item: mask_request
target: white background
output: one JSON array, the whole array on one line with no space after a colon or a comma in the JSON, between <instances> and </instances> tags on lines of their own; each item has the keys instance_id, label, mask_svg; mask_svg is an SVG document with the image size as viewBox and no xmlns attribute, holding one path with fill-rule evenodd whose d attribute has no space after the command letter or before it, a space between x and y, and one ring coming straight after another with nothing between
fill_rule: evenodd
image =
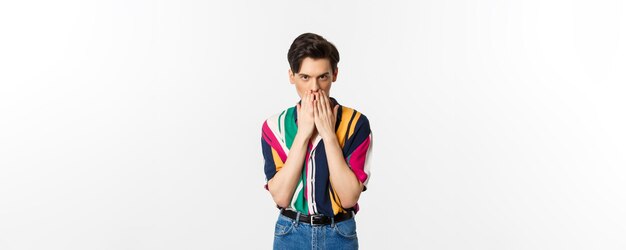
<instances>
[{"instance_id":1,"label":"white background","mask_svg":"<svg viewBox=\"0 0 626 250\"><path fill-rule=\"evenodd\" d=\"M277 210L265 188L260 139L263 119L299 101L287 78L287 50L296 35L315 31L335 44L340 51L339 78L330 93L341 103L367 114L374 134L370 187L361 197L357 220L360 249L626 249L626 69L626 4L622 1L491 1L286 1L278 2L256 1L3 1L0 5L0 249L271 249Z\"/></svg>"}]
</instances>

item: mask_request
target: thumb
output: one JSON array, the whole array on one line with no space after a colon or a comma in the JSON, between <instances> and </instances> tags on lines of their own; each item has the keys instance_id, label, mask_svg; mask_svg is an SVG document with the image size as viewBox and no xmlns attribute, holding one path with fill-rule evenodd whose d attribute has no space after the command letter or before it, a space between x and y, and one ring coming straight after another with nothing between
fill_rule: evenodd
<instances>
[{"instance_id":1,"label":"thumb","mask_svg":"<svg viewBox=\"0 0 626 250\"><path fill-rule=\"evenodd\" d=\"M339 105L335 105L333 112L335 115L336 115L338 111Z\"/></svg>"},{"instance_id":2,"label":"thumb","mask_svg":"<svg viewBox=\"0 0 626 250\"><path fill-rule=\"evenodd\" d=\"M298 103L297 105L297 109L298 113L299 113L301 105Z\"/></svg>"}]
</instances>

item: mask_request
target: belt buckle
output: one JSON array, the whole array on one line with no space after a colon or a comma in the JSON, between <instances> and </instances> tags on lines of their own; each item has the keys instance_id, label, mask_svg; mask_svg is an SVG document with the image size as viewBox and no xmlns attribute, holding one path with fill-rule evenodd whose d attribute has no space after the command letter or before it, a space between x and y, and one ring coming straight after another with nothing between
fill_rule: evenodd
<instances>
[{"instance_id":1,"label":"belt buckle","mask_svg":"<svg viewBox=\"0 0 626 250\"><path fill-rule=\"evenodd\" d=\"M310 215L310 224L315 225L320 225L324 223L321 223L323 218L324 218L324 215ZM314 222L317 217L319 222L319 224Z\"/></svg>"}]
</instances>

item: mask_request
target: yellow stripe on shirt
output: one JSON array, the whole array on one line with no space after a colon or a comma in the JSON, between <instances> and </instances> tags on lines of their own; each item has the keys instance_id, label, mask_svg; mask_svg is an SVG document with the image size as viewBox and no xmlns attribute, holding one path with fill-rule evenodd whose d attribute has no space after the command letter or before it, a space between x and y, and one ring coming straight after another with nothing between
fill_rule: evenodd
<instances>
[{"instance_id":1,"label":"yellow stripe on shirt","mask_svg":"<svg viewBox=\"0 0 626 250\"><path fill-rule=\"evenodd\" d=\"M342 114L341 121L337 130L336 133L338 141L341 147L343 147L345 142L345 137L347 133L349 121L354 111L353 109L343 106L342 107Z\"/></svg>"},{"instance_id":2,"label":"yellow stripe on shirt","mask_svg":"<svg viewBox=\"0 0 626 250\"><path fill-rule=\"evenodd\" d=\"M272 150L272 154L274 162L276 167L276 171L278 171L282 168L284 164L280 158L280 157L277 152L273 147Z\"/></svg>"},{"instance_id":3,"label":"yellow stripe on shirt","mask_svg":"<svg viewBox=\"0 0 626 250\"><path fill-rule=\"evenodd\" d=\"M342 207L339 199L337 196L336 192L332 186L330 187L332 192L329 192L329 197L330 195L332 207L334 214L338 214L339 212L343 212L344 209Z\"/></svg>"},{"instance_id":4,"label":"yellow stripe on shirt","mask_svg":"<svg viewBox=\"0 0 626 250\"><path fill-rule=\"evenodd\" d=\"M350 127L348 138L348 139L352 137L352 135L354 132L356 124L360 117L361 113L357 111L355 111L356 113L352 123Z\"/></svg>"}]
</instances>

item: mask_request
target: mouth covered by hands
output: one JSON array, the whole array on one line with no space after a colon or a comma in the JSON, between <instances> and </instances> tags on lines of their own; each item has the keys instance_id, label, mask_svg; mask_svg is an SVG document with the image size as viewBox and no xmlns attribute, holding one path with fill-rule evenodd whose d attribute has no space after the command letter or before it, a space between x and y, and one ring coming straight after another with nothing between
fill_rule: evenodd
<instances>
[{"instance_id":1,"label":"mouth covered by hands","mask_svg":"<svg viewBox=\"0 0 626 250\"><path fill-rule=\"evenodd\" d=\"M317 130L324 140L328 140L332 138L336 138L335 131L336 117L339 106L338 103L331 107L331 102L328 95L325 91L321 90L312 94L314 94L315 98L313 101L314 119L315 126Z\"/></svg>"},{"instance_id":2,"label":"mouth covered by hands","mask_svg":"<svg viewBox=\"0 0 626 250\"><path fill-rule=\"evenodd\" d=\"M314 100L315 96L313 95L312 91L308 90L304 95L303 93L301 103L297 104L297 120L298 132L301 132L308 137L309 137L314 133L315 129L314 104Z\"/></svg>"},{"instance_id":3,"label":"mouth covered by hands","mask_svg":"<svg viewBox=\"0 0 626 250\"><path fill-rule=\"evenodd\" d=\"M302 132L307 136L311 136L316 130L322 138L327 140L335 137L335 131L336 117L339 107L338 103L333 106L328 94L322 90L315 92L314 93L311 89L302 95L301 103L297 104L298 130Z\"/></svg>"}]
</instances>

